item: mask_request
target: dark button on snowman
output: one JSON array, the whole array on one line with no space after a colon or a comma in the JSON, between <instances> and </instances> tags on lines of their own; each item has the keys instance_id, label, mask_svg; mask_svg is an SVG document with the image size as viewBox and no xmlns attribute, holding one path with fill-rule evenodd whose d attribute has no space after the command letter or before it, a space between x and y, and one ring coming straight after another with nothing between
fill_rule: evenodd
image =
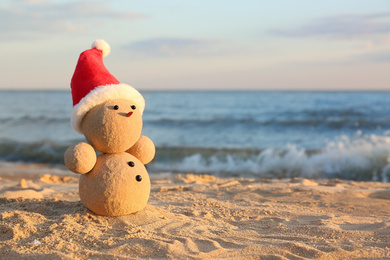
<instances>
[{"instance_id":1,"label":"dark button on snowman","mask_svg":"<svg viewBox=\"0 0 390 260\"><path fill-rule=\"evenodd\" d=\"M108 216L118 216L130 214L141 210L146 206L150 192L150 181L148 173L144 165L148 163L153 159L155 152L155 146L149 138L141 135L142 125L142 115L145 105L144 99L138 91L129 85L121 83L106 69L102 59L110 53L110 46L103 40L97 40L92 44L92 48L81 53L71 82L73 105L71 120L73 129L86 137L88 143L82 142L68 148L65 153L65 164L69 170L80 174L79 191L80 199L87 208L97 214ZM101 151L101 155L97 156L95 150Z\"/></svg>"}]
</instances>

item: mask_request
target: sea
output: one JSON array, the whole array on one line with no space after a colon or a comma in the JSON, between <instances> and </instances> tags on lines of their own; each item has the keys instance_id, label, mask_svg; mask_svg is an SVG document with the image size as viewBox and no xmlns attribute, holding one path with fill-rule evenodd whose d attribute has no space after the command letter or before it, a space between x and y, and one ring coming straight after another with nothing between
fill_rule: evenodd
<instances>
[{"instance_id":1,"label":"sea","mask_svg":"<svg viewBox=\"0 0 390 260\"><path fill-rule=\"evenodd\" d=\"M224 177L289 178L297 177L317 179L324 178L388 182L390 178L390 92L350 92L282 91L141 91L146 103L143 119L144 124L142 134L151 138L156 146L156 157L147 167L149 174L174 173L187 173L208 174ZM45 163L62 167L64 152L68 146L85 140L84 136L73 131L70 124L70 118L72 107L71 91L4 91L0 92L0 161L20 163Z\"/></svg>"}]
</instances>

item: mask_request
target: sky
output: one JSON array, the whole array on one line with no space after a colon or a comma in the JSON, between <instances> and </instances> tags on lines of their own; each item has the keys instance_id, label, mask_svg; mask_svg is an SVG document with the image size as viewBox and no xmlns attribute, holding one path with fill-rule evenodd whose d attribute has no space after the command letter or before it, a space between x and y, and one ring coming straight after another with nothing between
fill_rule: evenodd
<instances>
[{"instance_id":1,"label":"sky","mask_svg":"<svg viewBox=\"0 0 390 260\"><path fill-rule=\"evenodd\" d=\"M265 0L104 0L1 0L0 5L0 89L43 89L70 90L70 82L80 53L90 48L94 39L103 39L111 45L111 52L104 60L105 67L121 82L131 85L139 90L204 90L208 89L223 90L390 90L390 0L275 0L271 1Z\"/></svg>"}]
</instances>

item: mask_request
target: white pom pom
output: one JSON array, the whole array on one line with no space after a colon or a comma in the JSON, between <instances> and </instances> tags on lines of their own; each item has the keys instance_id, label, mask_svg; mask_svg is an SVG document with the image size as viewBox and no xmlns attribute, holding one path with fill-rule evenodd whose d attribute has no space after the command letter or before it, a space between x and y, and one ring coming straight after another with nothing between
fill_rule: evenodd
<instances>
[{"instance_id":1,"label":"white pom pom","mask_svg":"<svg viewBox=\"0 0 390 260\"><path fill-rule=\"evenodd\" d=\"M102 50L103 54L103 57L107 56L110 53L111 49L110 45L105 41L101 39L98 39L94 41L92 45L92 48L95 48L99 50Z\"/></svg>"}]
</instances>

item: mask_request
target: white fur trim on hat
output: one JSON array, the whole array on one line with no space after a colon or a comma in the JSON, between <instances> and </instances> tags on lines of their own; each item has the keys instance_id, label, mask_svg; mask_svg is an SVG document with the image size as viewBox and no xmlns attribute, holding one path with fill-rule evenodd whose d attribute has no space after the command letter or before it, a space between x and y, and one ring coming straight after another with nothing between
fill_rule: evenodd
<instances>
[{"instance_id":1,"label":"white fur trim on hat","mask_svg":"<svg viewBox=\"0 0 390 260\"><path fill-rule=\"evenodd\" d=\"M145 102L143 97L136 89L131 86L126 84L121 83L119 84L111 84L97 87L86 95L85 97L81 99L79 103L73 107L71 118L71 123L74 130L79 133L83 135L81 128L81 122L86 113L94 107L105 102L109 100L118 99L125 99L133 101L142 114L144 110L145 106Z\"/></svg>"},{"instance_id":2,"label":"white fur trim on hat","mask_svg":"<svg viewBox=\"0 0 390 260\"><path fill-rule=\"evenodd\" d=\"M101 39L96 39L92 44L92 48L95 48L99 50L102 50L102 56L105 57L110 54L111 49L110 45L105 41Z\"/></svg>"}]
</instances>

